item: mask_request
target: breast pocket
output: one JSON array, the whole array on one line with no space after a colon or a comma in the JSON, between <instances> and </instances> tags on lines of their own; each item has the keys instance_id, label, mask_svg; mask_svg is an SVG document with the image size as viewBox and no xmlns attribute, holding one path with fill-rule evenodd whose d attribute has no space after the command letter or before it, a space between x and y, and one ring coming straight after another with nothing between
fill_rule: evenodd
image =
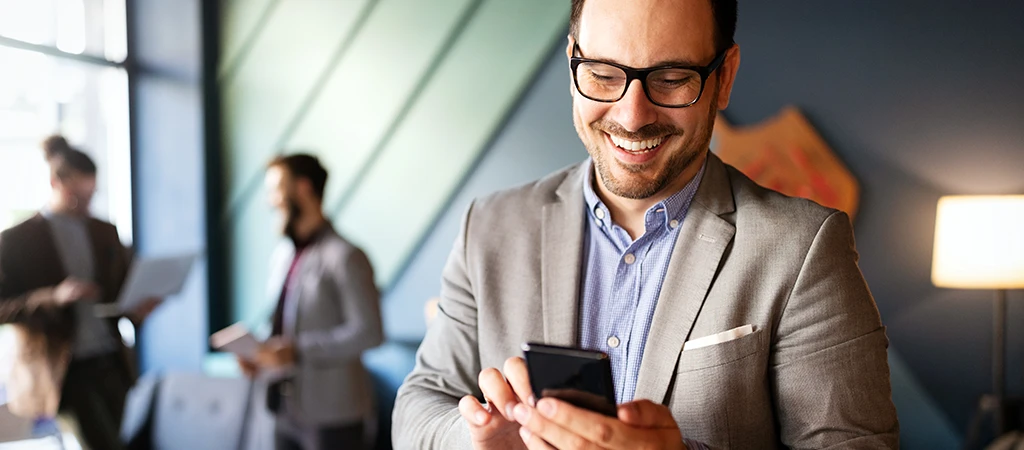
<instances>
[{"instance_id":1,"label":"breast pocket","mask_svg":"<svg viewBox=\"0 0 1024 450\"><path fill-rule=\"evenodd\" d=\"M774 442L772 427L772 412L766 371L769 335L761 329L746 336L729 341L680 353L672 390L668 397L669 405L684 435L715 447L732 448L770 448Z\"/></svg>"},{"instance_id":2,"label":"breast pocket","mask_svg":"<svg viewBox=\"0 0 1024 450\"><path fill-rule=\"evenodd\" d=\"M693 371L728 364L754 354L764 347L764 339L765 333L760 329L740 338L708 346L681 352L676 372L680 373Z\"/></svg>"}]
</instances>

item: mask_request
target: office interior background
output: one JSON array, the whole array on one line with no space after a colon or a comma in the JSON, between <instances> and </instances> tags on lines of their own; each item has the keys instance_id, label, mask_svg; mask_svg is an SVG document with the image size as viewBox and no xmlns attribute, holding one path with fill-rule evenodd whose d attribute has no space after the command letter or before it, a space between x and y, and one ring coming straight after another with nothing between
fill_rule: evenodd
<instances>
[{"instance_id":1,"label":"office interior background","mask_svg":"<svg viewBox=\"0 0 1024 450\"><path fill-rule=\"evenodd\" d=\"M587 157L571 122L570 80L565 54L569 0L0 0L0 228L9 226L37 211L49 196L48 173L37 145L43 136L58 130L88 151L100 167L99 190L93 213L116 224L123 240L145 255L203 252L182 294L165 302L136 337L142 368L147 375L178 374L242 382L233 358L210 350L209 334L237 321L256 321L272 300L265 292L269 256L277 237L263 187L264 163L283 148L317 154L331 172L324 209L340 232L369 253L381 291L386 342L363 357L374 378L380 410L378 448L389 448L390 407L426 328L424 305L439 293L441 269L458 231L459 218L472 198L534 179ZM861 267L875 297L890 340L889 359L903 448L957 448L963 443L980 396L991 391L991 292L936 288L930 280L937 199L946 194L1024 194L1024 3L1015 1L967 2L888 1L826 2L741 0L737 38L743 56L731 103L722 116L739 126L759 123L790 104L800 109L860 184L860 207L854 223ZM1011 397L1024 391L1024 294L1009 291L1007 389ZM221 433L258 434L258 420L246 427L213 430ZM10 344L10 334L0 330L0 343ZM247 414L227 407L221 414Z\"/></svg>"}]
</instances>

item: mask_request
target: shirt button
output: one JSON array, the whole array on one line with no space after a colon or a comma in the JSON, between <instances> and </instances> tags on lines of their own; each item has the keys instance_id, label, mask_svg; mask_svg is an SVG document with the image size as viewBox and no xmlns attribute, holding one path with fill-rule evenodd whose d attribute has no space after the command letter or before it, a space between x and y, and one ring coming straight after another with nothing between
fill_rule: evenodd
<instances>
[{"instance_id":1,"label":"shirt button","mask_svg":"<svg viewBox=\"0 0 1024 450\"><path fill-rule=\"evenodd\" d=\"M603 209L597 208L595 211L595 215L600 219L602 219L605 217L605 213Z\"/></svg>"},{"instance_id":2,"label":"shirt button","mask_svg":"<svg viewBox=\"0 0 1024 450\"><path fill-rule=\"evenodd\" d=\"M670 227L674 229L678 227L679 225L679 224L678 220L671 220L669 223Z\"/></svg>"},{"instance_id":3,"label":"shirt button","mask_svg":"<svg viewBox=\"0 0 1024 450\"><path fill-rule=\"evenodd\" d=\"M615 336L614 335L610 337L609 337L607 341L607 344L612 348L616 348L618 347L620 343L619 339Z\"/></svg>"},{"instance_id":4,"label":"shirt button","mask_svg":"<svg viewBox=\"0 0 1024 450\"><path fill-rule=\"evenodd\" d=\"M629 265L631 265L635 262L636 258L633 254L628 254L624 256L624 262Z\"/></svg>"},{"instance_id":5,"label":"shirt button","mask_svg":"<svg viewBox=\"0 0 1024 450\"><path fill-rule=\"evenodd\" d=\"M603 221L601 219L597 219L595 222L598 227L603 227Z\"/></svg>"}]
</instances>

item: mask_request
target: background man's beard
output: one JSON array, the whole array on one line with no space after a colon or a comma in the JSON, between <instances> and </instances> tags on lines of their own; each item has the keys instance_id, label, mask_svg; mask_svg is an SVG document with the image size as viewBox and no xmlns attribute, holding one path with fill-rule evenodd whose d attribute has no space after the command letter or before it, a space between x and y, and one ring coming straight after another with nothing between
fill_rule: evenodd
<instances>
[{"instance_id":1,"label":"background man's beard","mask_svg":"<svg viewBox=\"0 0 1024 450\"><path fill-rule=\"evenodd\" d=\"M283 230L282 229L284 235L293 241L296 241L297 235L296 227L298 222L301 217L301 209L295 200L288 199L286 200L288 209L284 219Z\"/></svg>"}]
</instances>

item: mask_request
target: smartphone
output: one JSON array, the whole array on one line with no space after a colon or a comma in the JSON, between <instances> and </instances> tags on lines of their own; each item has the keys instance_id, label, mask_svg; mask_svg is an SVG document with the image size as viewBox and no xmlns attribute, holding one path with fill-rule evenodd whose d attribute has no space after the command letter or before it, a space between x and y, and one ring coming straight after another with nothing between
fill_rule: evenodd
<instances>
[{"instance_id":1,"label":"smartphone","mask_svg":"<svg viewBox=\"0 0 1024 450\"><path fill-rule=\"evenodd\" d=\"M602 352L532 343L526 343L522 345L535 398L553 397L577 406L616 418L617 410L609 355Z\"/></svg>"}]
</instances>

